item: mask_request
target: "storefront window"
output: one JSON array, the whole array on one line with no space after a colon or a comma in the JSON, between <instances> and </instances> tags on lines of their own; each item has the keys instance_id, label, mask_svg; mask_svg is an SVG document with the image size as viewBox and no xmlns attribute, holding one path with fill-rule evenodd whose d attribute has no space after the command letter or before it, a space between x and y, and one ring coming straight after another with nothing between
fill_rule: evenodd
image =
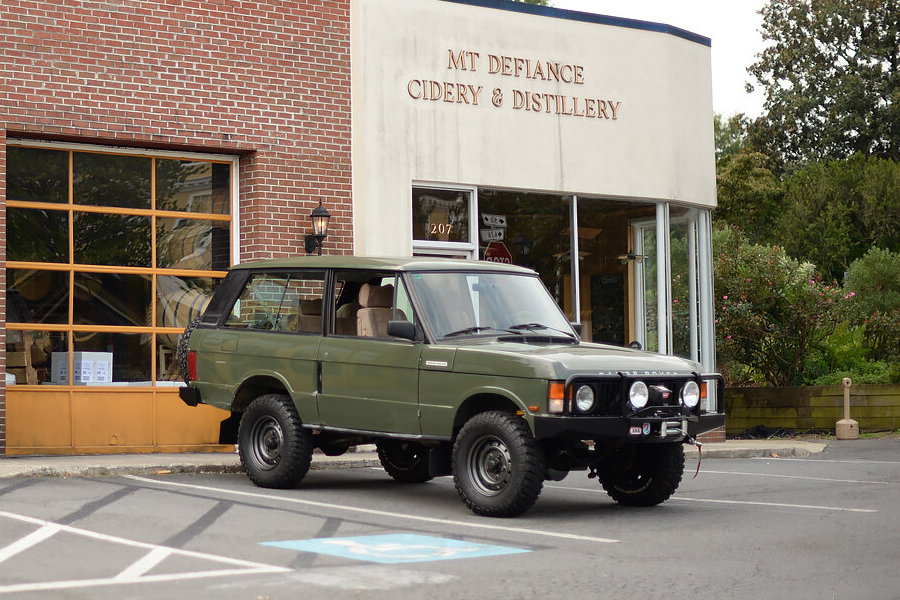
<instances>
[{"instance_id":1,"label":"storefront window","mask_svg":"<svg viewBox=\"0 0 900 600\"><path fill-rule=\"evenodd\" d=\"M14 363L23 362L16 384L109 385L149 385L154 381L176 381L179 377L174 358L179 336L190 320L198 316L232 261L231 183L233 160L174 158L146 153L119 154L85 148L57 148L17 143L7 148L7 352L15 354Z\"/></svg>"},{"instance_id":2,"label":"storefront window","mask_svg":"<svg viewBox=\"0 0 900 600\"><path fill-rule=\"evenodd\" d=\"M655 213L655 204L616 201L579 197L577 203L580 285L582 336L588 341L625 345L638 339L634 321L636 317L629 290L633 288L635 270L643 264L644 256L635 253L631 225L634 220L645 220Z\"/></svg>"},{"instance_id":3,"label":"storefront window","mask_svg":"<svg viewBox=\"0 0 900 600\"><path fill-rule=\"evenodd\" d=\"M479 222L480 232L479 259L520 265L534 269L539 273L546 286L570 319L574 319L574 313L571 276L572 268L570 214L572 197L480 189L479 194Z\"/></svg>"}]
</instances>

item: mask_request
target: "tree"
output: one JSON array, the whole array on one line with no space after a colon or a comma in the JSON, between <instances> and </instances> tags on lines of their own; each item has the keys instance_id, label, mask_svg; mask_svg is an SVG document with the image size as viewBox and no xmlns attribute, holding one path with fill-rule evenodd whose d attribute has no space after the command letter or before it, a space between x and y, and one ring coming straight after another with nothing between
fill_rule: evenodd
<instances>
[{"instance_id":1,"label":"tree","mask_svg":"<svg viewBox=\"0 0 900 600\"><path fill-rule=\"evenodd\" d=\"M741 113L735 114L727 119L722 115L717 112L714 116L714 132L716 159L717 161L726 156L730 156L738 153L744 147L744 139L748 122L747 118Z\"/></svg>"},{"instance_id":2,"label":"tree","mask_svg":"<svg viewBox=\"0 0 900 600\"><path fill-rule=\"evenodd\" d=\"M763 154L742 149L738 152L725 154L716 162L718 206L714 214L716 221L739 227L753 242L771 241L773 227L778 221L782 212L781 197L781 185L768 165L769 161Z\"/></svg>"},{"instance_id":3,"label":"tree","mask_svg":"<svg viewBox=\"0 0 900 600\"><path fill-rule=\"evenodd\" d=\"M832 158L845 158L855 153L900 160L900 2L895 0L771 0L762 10L763 22L761 31L764 40L771 43L748 70L765 92L764 114L749 126L751 145L785 164Z\"/></svg>"},{"instance_id":4,"label":"tree","mask_svg":"<svg viewBox=\"0 0 900 600\"><path fill-rule=\"evenodd\" d=\"M854 322L865 327L866 344L875 359L896 359L900 354L900 254L877 248L871 248L863 257L854 261L850 267L845 284L847 295L852 301Z\"/></svg>"},{"instance_id":5,"label":"tree","mask_svg":"<svg viewBox=\"0 0 900 600\"><path fill-rule=\"evenodd\" d=\"M783 177L784 195L777 223L770 234L781 241L789 254L813 262L833 278L841 279L854 260L862 257L871 246L900 251L900 165L889 160L855 155L848 159L814 163Z\"/></svg>"}]
</instances>

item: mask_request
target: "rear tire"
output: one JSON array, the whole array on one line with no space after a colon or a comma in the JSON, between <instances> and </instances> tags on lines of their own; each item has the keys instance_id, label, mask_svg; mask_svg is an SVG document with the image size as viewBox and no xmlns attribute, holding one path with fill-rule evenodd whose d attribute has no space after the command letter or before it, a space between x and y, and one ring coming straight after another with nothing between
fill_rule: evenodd
<instances>
[{"instance_id":1,"label":"rear tire","mask_svg":"<svg viewBox=\"0 0 900 600\"><path fill-rule=\"evenodd\" d=\"M385 471L396 481L407 483L422 483L431 480L429 465L429 450L419 443L394 440L378 441L376 446L379 459Z\"/></svg>"},{"instance_id":2,"label":"rear tire","mask_svg":"<svg viewBox=\"0 0 900 600\"><path fill-rule=\"evenodd\" d=\"M238 434L240 458L250 480L258 486L269 488L289 488L298 485L309 469L314 445L309 431L304 428L294 405L288 396L277 394L267 394L254 399L241 417Z\"/></svg>"},{"instance_id":3,"label":"rear tire","mask_svg":"<svg viewBox=\"0 0 900 600\"><path fill-rule=\"evenodd\" d=\"M464 424L458 435L453 449L452 462L455 486L461 499L476 514L497 517L509 517L521 514L533 505L541 492L546 469L544 457L525 420L511 413L495 411L477 414Z\"/></svg>"},{"instance_id":4,"label":"rear tire","mask_svg":"<svg viewBox=\"0 0 900 600\"><path fill-rule=\"evenodd\" d=\"M619 453L601 466L599 472L602 488L620 505L646 507L660 504L669 498L678 488L683 474L685 461L683 445L679 443L635 445Z\"/></svg>"}]
</instances>

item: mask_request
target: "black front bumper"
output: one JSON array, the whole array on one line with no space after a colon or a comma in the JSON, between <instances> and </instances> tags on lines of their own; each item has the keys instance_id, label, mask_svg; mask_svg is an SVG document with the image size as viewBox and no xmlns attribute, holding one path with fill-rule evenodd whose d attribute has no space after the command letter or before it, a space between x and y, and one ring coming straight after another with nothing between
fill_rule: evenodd
<instances>
[{"instance_id":1,"label":"black front bumper","mask_svg":"<svg viewBox=\"0 0 900 600\"><path fill-rule=\"evenodd\" d=\"M686 438L685 433L692 438L725 425L725 414L710 413L697 416L641 417L609 416L601 417L579 416L534 416L534 432L537 439L571 439L575 440L598 439L615 439L638 443L647 443L671 441L681 441ZM683 431L683 425L687 425L687 432Z\"/></svg>"}]
</instances>

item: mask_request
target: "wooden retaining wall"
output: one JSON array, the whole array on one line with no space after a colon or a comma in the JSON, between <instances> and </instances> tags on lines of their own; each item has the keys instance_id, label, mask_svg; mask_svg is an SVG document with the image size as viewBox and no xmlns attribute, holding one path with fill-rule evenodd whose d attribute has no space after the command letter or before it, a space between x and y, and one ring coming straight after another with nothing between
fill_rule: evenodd
<instances>
[{"instance_id":1,"label":"wooden retaining wall","mask_svg":"<svg viewBox=\"0 0 900 600\"><path fill-rule=\"evenodd\" d=\"M772 428L834 430L836 422L843 418L843 388L838 386L796 387L728 388L725 395L726 429L729 436L737 435L754 426L761 425ZM900 385L863 385L851 387L851 401L850 418L857 421L862 432L900 429Z\"/></svg>"}]
</instances>

